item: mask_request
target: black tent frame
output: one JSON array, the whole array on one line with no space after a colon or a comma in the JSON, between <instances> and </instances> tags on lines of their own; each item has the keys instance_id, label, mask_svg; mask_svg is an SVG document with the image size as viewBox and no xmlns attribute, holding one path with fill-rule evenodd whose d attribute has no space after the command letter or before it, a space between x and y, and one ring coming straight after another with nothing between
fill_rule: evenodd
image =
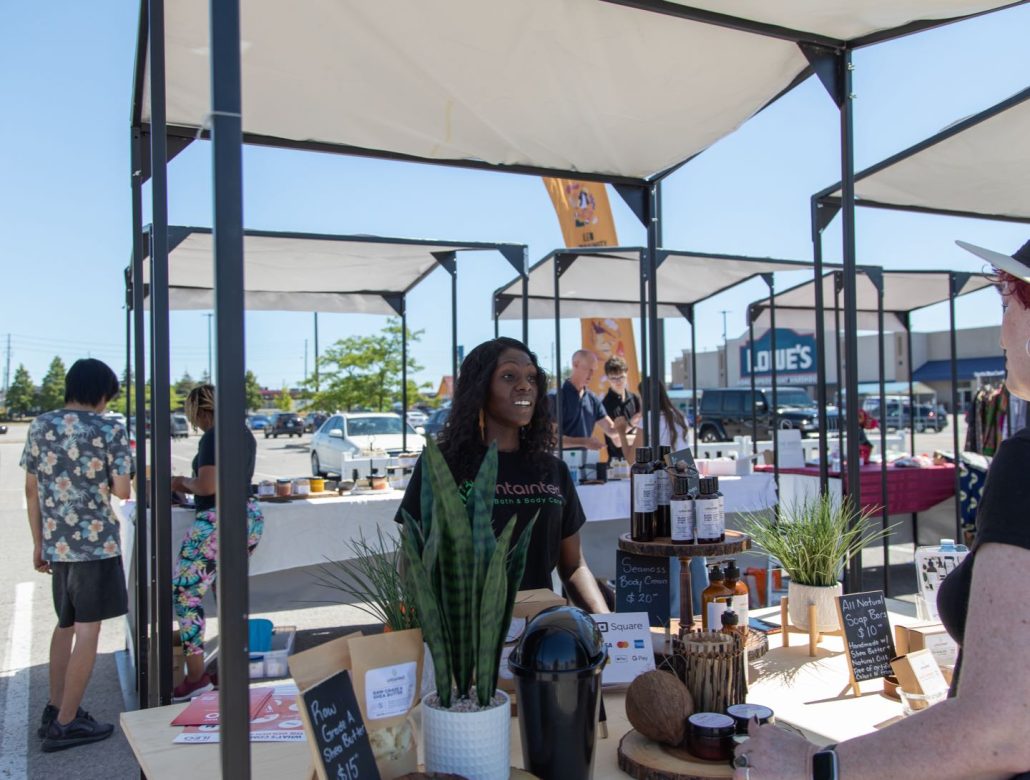
<instances>
[{"instance_id":1,"label":"black tent frame","mask_svg":"<svg viewBox=\"0 0 1030 780\"><path fill-rule=\"evenodd\" d=\"M136 534L143 539L132 548L135 577L132 636L134 661L141 705L150 701L169 703L171 695L171 622L160 621L159 605L172 603L170 567L172 554L170 488L170 468L164 472L155 472L147 500L154 511L138 513ZM382 299L401 319L402 345L402 406L405 417L408 410L407 373L407 295L440 266L446 271L451 279L451 345L452 371L457 371L457 255L462 252L498 251L517 272L526 295L528 249L524 244L444 241L376 236L257 230L243 230L243 237L283 238L303 241L433 247L436 251L430 253L436 263L401 290L377 290L315 291L355 294ZM144 261L151 260L151 280L156 278L155 258L146 247L154 247L155 225L146 225L138 238L139 251L134 250L133 264L126 269L126 329L131 332L130 322L134 320L137 357L134 368L138 380L145 375L145 358L141 353L146 340L144 313L148 298L151 310L150 357L152 367L159 360L168 361L168 353L159 356L154 350L156 323L168 317L170 291L167 264L163 270L166 283L160 296L157 287L144 283ZM145 410L137 403L136 427L141 460L137 477L137 496L145 496ZM210 227L166 226L168 256L191 235L214 235ZM156 422L167 419L170 409L152 413L154 435L149 438L152 451L160 445ZM407 449L407 426L402 424L402 446ZM158 671L158 679L151 679L151 660ZM529 322L523 317L522 327L524 340ZM149 558L144 555L149 538ZM168 482L167 491L158 482ZM160 569L167 569L167 576L162 576Z\"/></svg>"},{"instance_id":2,"label":"black tent frame","mask_svg":"<svg viewBox=\"0 0 1030 780\"><path fill-rule=\"evenodd\" d=\"M228 464L232 436L243 424L244 377L243 354L243 279L242 143L248 143L468 167L612 182L647 231L649 359L652 366L659 363L655 283L658 248L661 244L661 181L689 160L644 179L588 172L491 165L475 161L438 161L381 151L243 134L241 112L240 15L238 0L210 0L211 99L210 138L212 142L215 240L215 314L218 358L216 427L220 462ZM801 73L780 95L815 72L840 112L841 149L846 357L853 366L857 353L855 302L854 162L851 60L854 49L996 11L1000 8L948 19L918 21L847 41L711 12L661 0L604 0L651 12L796 42L812 68ZM138 249L142 196L138 192L148 168L152 182L154 294L159 312L167 309L167 292L157 288L167 284L167 161L198 136L198 128L169 128L165 118L164 0L142 0L130 129L132 166L134 263ZM218 537L222 593L219 604L220 631L226 634L220 657L220 708L225 714L220 751L223 776L249 777L251 768L247 714L247 577L245 495L237 488L245 482L241 466L218 471L218 513L227 521L219 524ZM154 318L152 375L163 379L169 375L167 314ZM169 421L155 412L155 421L154 476L168 486L162 475L170 472ZM141 120L144 64L150 59L151 121L146 128ZM851 484L857 484L857 420L848 419L849 469L855 470ZM154 381L154 410L168 408L167 384ZM657 384L652 382L650 430L655 441L658 435ZM171 604L157 604L159 621L170 626ZM822 276L821 249L816 247L815 279ZM142 400L145 383L137 377L137 398ZM145 136L149 142L149 165L143 153ZM166 565L158 576L171 574ZM1001 8L1027 2L1018 0Z\"/></svg>"}]
</instances>

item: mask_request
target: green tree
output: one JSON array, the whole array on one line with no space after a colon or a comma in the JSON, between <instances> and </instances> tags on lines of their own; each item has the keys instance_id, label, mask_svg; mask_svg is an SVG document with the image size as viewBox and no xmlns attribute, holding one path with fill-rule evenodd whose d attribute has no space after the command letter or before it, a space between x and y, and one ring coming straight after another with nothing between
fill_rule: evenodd
<instances>
[{"instance_id":1,"label":"green tree","mask_svg":"<svg viewBox=\"0 0 1030 780\"><path fill-rule=\"evenodd\" d=\"M13 380L7 391L6 400L7 412L13 417L23 417L30 413L35 408L36 390L29 373L25 366L20 364L16 370Z\"/></svg>"},{"instance_id":2,"label":"green tree","mask_svg":"<svg viewBox=\"0 0 1030 780\"><path fill-rule=\"evenodd\" d=\"M173 389L176 394L183 398L188 395L191 390L200 383L192 378L188 370L186 370L178 381L173 385Z\"/></svg>"},{"instance_id":3,"label":"green tree","mask_svg":"<svg viewBox=\"0 0 1030 780\"><path fill-rule=\"evenodd\" d=\"M64 402L66 369L63 362L59 356L55 356L52 361L42 381L39 392L38 401L39 408L45 411L62 408Z\"/></svg>"},{"instance_id":4,"label":"green tree","mask_svg":"<svg viewBox=\"0 0 1030 780\"><path fill-rule=\"evenodd\" d=\"M248 411L255 411L262 407L263 402L260 385L257 380L256 376L252 371L247 370L245 376L245 390L246 406Z\"/></svg>"},{"instance_id":5,"label":"green tree","mask_svg":"<svg viewBox=\"0 0 1030 780\"><path fill-rule=\"evenodd\" d=\"M401 399L401 346L402 334L400 320L391 317L378 335L354 336L339 340L329 347L319 359L320 375L320 390L313 395L312 408L349 410L358 407L366 407L378 411L387 411ZM421 389L429 387L428 382L420 386L409 380L409 403L413 403ZM409 377L423 368L409 355L407 366ZM411 332L407 333L409 344L418 342L423 331ZM308 381L308 387L313 389L313 381Z\"/></svg>"},{"instance_id":6,"label":"green tree","mask_svg":"<svg viewBox=\"0 0 1030 780\"><path fill-rule=\"evenodd\" d=\"M291 411L293 404L293 400L289 392L288 388L284 385L276 398L275 403L276 408L282 411Z\"/></svg>"}]
</instances>

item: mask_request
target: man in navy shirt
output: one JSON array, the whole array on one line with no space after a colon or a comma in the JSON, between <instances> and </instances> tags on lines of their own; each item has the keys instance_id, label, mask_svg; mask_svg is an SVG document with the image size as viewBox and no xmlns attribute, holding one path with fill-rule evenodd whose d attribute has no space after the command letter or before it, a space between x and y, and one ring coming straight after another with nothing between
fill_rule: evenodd
<instances>
[{"instance_id":1,"label":"man in navy shirt","mask_svg":"<svg viewBox=\"0 0 1030 780\"><path fill-rule=\"evenodd\" d=\"M572 355L572 369L568 380L564 382L559 392L561 407L561 424L564 448L580 447L592 450L600 450L605 446L604 441L593 436L594 425L599 423L603 431L617 441L622 440L612 420L607 414L601 401L588 390L587 386L593 373L597 369L598 360L592 351L580 349Z\"/></svg>"}]
</instances>

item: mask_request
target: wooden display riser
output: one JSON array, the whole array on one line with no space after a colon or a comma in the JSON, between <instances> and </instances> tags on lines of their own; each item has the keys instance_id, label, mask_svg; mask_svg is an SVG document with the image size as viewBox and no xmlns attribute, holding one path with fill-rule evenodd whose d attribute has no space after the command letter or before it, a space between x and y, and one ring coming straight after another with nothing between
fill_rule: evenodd
<instances>
[{"instance_id":1,"label":"wooden display riser","mask_svg":"<svg viewBox=\"0 0 1030 780\"><path fill-rule=\"evenodd\" d=\"M733 770L728 762L709 762L694 757L685 750L661 745L645 737L635 730L630 730L621 739L618 751L618 765L620 769L638 780L709 780L713 778L733 778Z\"/></svg>"},{"instance_id":2,"label":"wooden display riser","mask_svg":"<svg viewBox=\"0 0 1030 780\"><path fill-rule=\"evenodd\" d=\"M341 494L337 491L322 491L315 493L310 493L302 495L278 496L266 496L258 497L258 502L279 503L288 503L292 501L338 497Z\"/></svg>"}]
</instances>

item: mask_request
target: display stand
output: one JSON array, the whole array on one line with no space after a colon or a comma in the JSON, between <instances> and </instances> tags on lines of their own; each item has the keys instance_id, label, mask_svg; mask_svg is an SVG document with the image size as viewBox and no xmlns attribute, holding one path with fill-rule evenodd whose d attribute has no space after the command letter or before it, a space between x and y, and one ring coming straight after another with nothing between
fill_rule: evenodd
<instances>
[{"instance_id":1,"label":"display stand","mask_svg":"<svg viewBox=\"0 0 1030 780\"><path fill-rule=\"evenodd\" d=\"M749 536L738 531L726 530L724 542L712 544L673 544L668 537L660 538L650 542L633 541L629 533L621 534L618 543L619 549L632 554L655 557L678 558L680 562L680 625L692 626L693 622L690 564L691 558L725 556L738 554L750 548L751 541Z\"/></svg>"},{"instance_id":2,"label":"display stand","mask_svg":"<svg viewBox=\"0 0 1030 780\"><path fill-rule=\"evenodd\" d=\"M630 730L621 738L618 750L618 768L638 780L709 780L713 778L732 778L734 773L728 761L716 762L704 761L693 756L685 750L661 745L645 737L635 730Z\"/></svg>"},{"instance_id":3,"label":"display stand","mask_svg":"<svg viewBox=\"0 0 1030 780\"><path fill-rule=\"evenodd\" d=\"M811 603L808 607L808 618L809 628L805 629L791 625L789 620L788 605L788 596L783 596L780 603L782 632L783 636L782 647L790 647L790 633L799 633L809 635L809 656L816 657L816 648L823 635L844 636L842 630L822 631L817 630L817 606Z\"/></svg>"}]
</instances>

